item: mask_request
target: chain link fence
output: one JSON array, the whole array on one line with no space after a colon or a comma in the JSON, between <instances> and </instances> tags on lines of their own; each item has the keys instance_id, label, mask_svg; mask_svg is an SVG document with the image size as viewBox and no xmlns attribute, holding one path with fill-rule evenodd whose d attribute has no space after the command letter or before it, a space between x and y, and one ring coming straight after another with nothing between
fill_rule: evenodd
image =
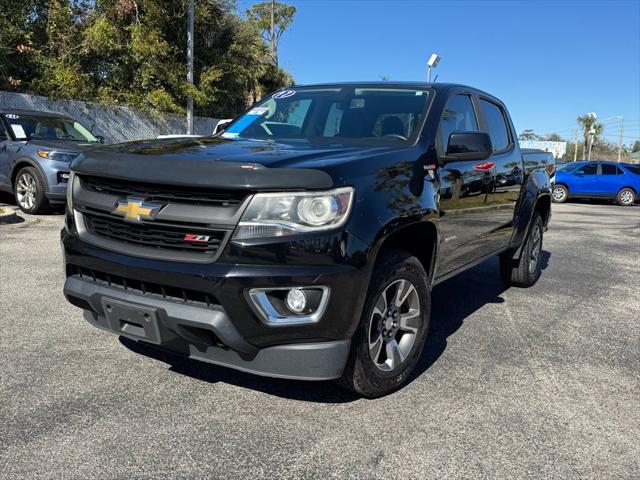
<instances>
[{"instance_id":1,"label":"chain link fence","mask_svg":"<svg viewBox=\"0 0 640 480\"><path fill-rule=\"evenodd\" d=\"M154 138L159 135L170 134L184 134L187 130L186 120L185 116L156 112L144 112L127 106L106 106L72 100L56 100L41 96L22 93L0 91L0 109L19 109L56 112L70 116L84 125L94 134L105 138L106 143L113 143ZM194 117L194 133L201 135L211 134L219 119L204 117Z\"/></svg>"}]
</instances>

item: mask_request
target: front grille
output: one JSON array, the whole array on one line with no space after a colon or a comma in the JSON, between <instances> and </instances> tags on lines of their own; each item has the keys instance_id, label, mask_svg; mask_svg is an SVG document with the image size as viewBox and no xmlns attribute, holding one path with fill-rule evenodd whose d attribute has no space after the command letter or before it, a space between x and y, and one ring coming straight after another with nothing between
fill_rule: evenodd
<instances>
[{"instance_id":1,"label":"front grille","mask_svg":"<svg viewBox=\"0 0 640 480\"><path fill-rule=\"evenodd\" d=\"M147 295L183 303L193 303L201 306L212 307L218 304L217 299L208 293L194 290L178 288L151 282L145 282L102 272L73 265L68 265L66 275L71 276L77 275L78 277L98 283L105 286L119 288L125 291L142 295Z\"/></svg>"},{"instance_id":2,"label":"front grille","mask_svg":"<svg viewBox=\"0 0 640 480\"><path fill-rule=\"evenodd\" d=\"M185 203L221 206L232 206L241 204L249 192L245 191L223 190L212 190L200 188L182 187L167 185L157 185L148 183L90 176L80 176L83 188L90 190L124 197L129 196L142 197L149 201L177 201Z\"/></svg>"},{"instance_id":3,"label":"front grille","mask_svg":"<svg viewBox=\"0 0 640 480\"><path fill-rule=\"evenodd\" d=\"M138 224L128 223L112 216L84 211L83 215L87 229L93 235L128 244L138 245L153 249L166 249L178 252L200 252L213 255L219 250L225 239L227 231L207 228L200 226L176 226L163 224L158 222ZM184 240L187 234L210 237L203 243Z\"/></svg>"}]
</instances>

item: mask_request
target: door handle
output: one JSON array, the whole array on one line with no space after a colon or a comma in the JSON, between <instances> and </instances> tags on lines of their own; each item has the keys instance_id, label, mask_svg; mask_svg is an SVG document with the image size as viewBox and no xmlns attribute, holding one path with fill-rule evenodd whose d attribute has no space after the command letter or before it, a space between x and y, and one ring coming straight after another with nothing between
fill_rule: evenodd
<instances>
[{"instance_id":1,"label":"door handle","mask_svg":"<svg viewBox=\"0 0 640 480\"><path fill-rule=\"evenodd\" d=\"M484 171L488 171L495 167L496 163L492 161L487 161L489 162L482 162L476 163L472 166L475 170Z\"/></svg>"}]
</instances>

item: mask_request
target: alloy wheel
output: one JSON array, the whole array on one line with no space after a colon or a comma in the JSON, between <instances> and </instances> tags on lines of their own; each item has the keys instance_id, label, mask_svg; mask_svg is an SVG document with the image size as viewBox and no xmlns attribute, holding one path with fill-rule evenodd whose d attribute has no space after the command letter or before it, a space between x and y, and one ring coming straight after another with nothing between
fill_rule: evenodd
<instances>
[{"instance_id":1,"label":"alloy wheel","mask_svg":"<svg viewBox=\"0 0 640 480\"><path fill-rule=\"evenodd\" d=\"M16 195L18 203L23 209L28 210L32 209L35 205L36 201L37 185L35 178L29 173L25 172L20 174L16 183Z\"/></svg>"},{"instance_id":2,"label":"alloy wheel","mask_svg":"<svg viewBox=\"0 0 640 480\"><path fill-rule=\"evenodd\" d=\"M553 190L552 194L553 198L556 202L563 202L566 196L566 192L564 188L560 187L555 187Z\"/></svg>"},{"instance_id":3,"label":"alloy wheel","mask_svg":"<svg viewBox=\"0 0 640 480\"><path fill-rule=\"evenodd\" d=\"M536 270L539 262L542 245L542 234L540 225L536 224L532 232L529 245L529 272L534 273Z\"/></svg>"},{"instance_id":4,"label":"alloy wheel","mask_svg":"<svg viewBox=\"0 0 640 480\"><path fill-rule=\"evenodd\" d=\"M634 196L632 192L628 190L624 190L620 195L620 200L622 204L628 205L632 204L634 200Z\"/></svg>"},{"instance_id":5,"label":"alloy wheel","mask_svg":"<svg viewBox=\"0 0 640 480\"><path fill-rule=\"evenodd\" d=\"M415 344L422 319L419 296L416 288L409 280L399 279L388 285L378 297L371 316L369 326L369 337L368 341L371 358L375 366L382 371L389 372L395 370L405 362Z\"/></svg>"}]
</instances>

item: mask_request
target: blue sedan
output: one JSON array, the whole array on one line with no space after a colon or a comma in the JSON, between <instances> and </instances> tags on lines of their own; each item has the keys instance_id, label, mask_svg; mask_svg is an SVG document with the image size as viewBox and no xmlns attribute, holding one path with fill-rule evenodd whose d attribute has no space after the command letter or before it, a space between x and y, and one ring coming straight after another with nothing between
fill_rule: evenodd
<instances>
[{"instance_id":1,"label":"blue sedan","mask_svg":"<svg viewBox=\"0 0 640 480\"><path fill-rule=\"evenodd\" d=\"M640 199L640 165L635 165L620 163L599 161L591 162L576 162L570 163L558 169L552 196L554 202L561 203L570 198L596 198L616 200L620 205L627 206L632 205L636 199Z\"/></svg>"}]
</instances>

